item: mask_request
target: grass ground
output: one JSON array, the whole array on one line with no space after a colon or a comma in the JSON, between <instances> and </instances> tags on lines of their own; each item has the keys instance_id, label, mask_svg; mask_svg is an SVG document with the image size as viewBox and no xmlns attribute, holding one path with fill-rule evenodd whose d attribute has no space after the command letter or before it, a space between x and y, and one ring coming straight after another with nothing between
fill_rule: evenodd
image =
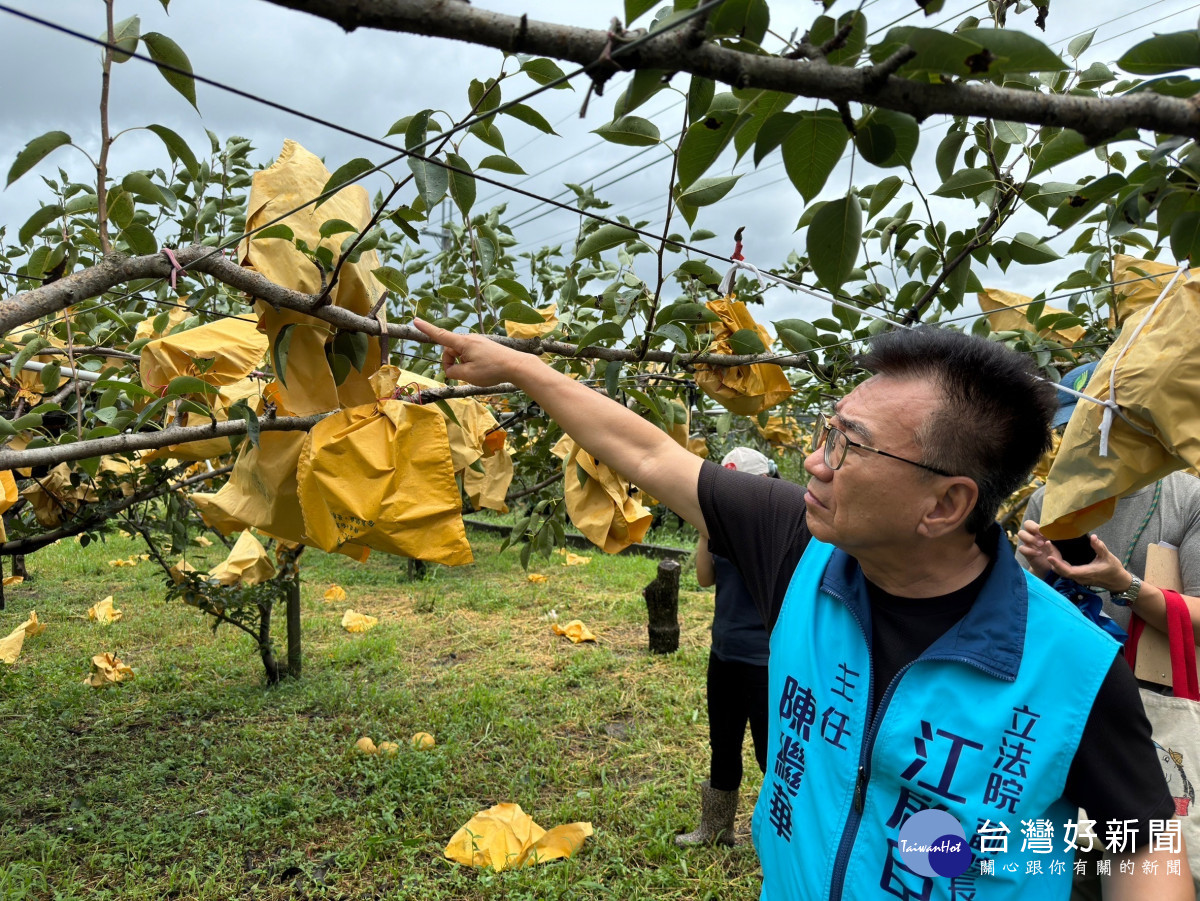
<instances>
[{"instance_id":1,"label":"grass ground","mask_svg":"<svg viewBox=\"0 0 1200 901\"><path fill-rule=\"evenodd\" d=\"M257 653L246 635L223 626L214 636L196 609L163 601L163 576L151 563L115 569L107 561L145 550L132 539L116 538L85 548L67 540L28 559L34 581L8 588L0 638L35 609L48 630L28 640L17 664L0 669L0 899L422 899L752 899L758 896L757 859L748 843L731 850L678 850L671 839L699 817L698 783L708 775L704 683L712 599L685 570L680 607L681 647L669 657L648 654L642 587L654 577L655 560L592 554L588 566L564 567L558 557L530 566L548 581L529 583L513 552L500 554L498 537L475 532L476 564L454 569L434 567L424 581L408 581L405 561L377 555L365 565L311 551L302 558L304 676L267 689ZM500 873L452 864L441 852L451 835L475 813L500 801L518 802L542 827L587 820L596 830L576 858ZM137 672L134 681L100 690L83 685L92 655L112 650ZM553 607L562 622L579 617L600 637L597 644L574 645L552 633L542 616ZM107 627L86 621L85 610L110 593L125 618ZM760 781L747 740L741 824L745 828ZM347 606L380 618L374 631L353 636L339 626ZM402 744L395 757L363 757L352 748L362 735ZM423 753L407 748L407 739L418 730L436 735L437 747ZM326 604L323 591L334 582L347 589L347 601ZM220 546L191 555L198 568L222 558Z\"/></svg>"}]
</instances>

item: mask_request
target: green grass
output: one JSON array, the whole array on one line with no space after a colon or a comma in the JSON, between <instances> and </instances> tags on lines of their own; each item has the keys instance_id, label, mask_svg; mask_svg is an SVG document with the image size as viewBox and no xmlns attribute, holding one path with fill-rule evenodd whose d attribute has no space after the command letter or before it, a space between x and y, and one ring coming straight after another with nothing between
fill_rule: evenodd
<instances>
[{"instance_id":1,"label":"green grass","mask_svg":"<svg viewBox=\"0 0 1200 901\"><path fill-rule=\"evenodd\" d=\"M115 569L107 561L145 550L130 538L84 548L67 540L28 559L33 581L7 589L8 609L0 614L1 638L35 609L48 630L28 640L15 666L0 666L0 899L328 898L483 899L563 898L752 899L759 895L758 863L748 842L732 850L677 850L672 835L694 826L699 813L698 783L708 775L703 691L712 597L685 574L680 606L681 649L671 656L649 654L642 588L654 575L656 561L592 553L588 566L564 567L557 556L530 566L550 578L542 584L529 583L513 552L498 554L498 537L474 532L475 565L451 569L432 566L429 579L409 582L405 561L376 554L365 566L311 550L302 557L304 676L269 689L250 638L225 626L214 635L196 609L163 601L163 575L150 563ZM544 828L585 819L596 829L576 858L503 873L455 865L441 854L451 835L475 813L500 801L518 802ZM135 669L134 681L100 690L83 685L91 656L109 650ZM553 607L562 623L579 617L599 636L598 644L571 645L540 618ZM745 828L760 781L747 738L740 828ZM86 608L112 593L125 618L108 627L86 621ZM350 635L339 624L347 606L377 616L381 624L365 635ZM402 745L394 757L363 757L352 749L361 735ZM424 753L407 749L408 738L420 730L435 734L438 746ZM333 582L347 589L346 602L324 603L323 592ZM222 548L194 553L198 568L219 561ZM276 616L277 649L283 658L281 613Z\"/></svg>"}]
</instances>

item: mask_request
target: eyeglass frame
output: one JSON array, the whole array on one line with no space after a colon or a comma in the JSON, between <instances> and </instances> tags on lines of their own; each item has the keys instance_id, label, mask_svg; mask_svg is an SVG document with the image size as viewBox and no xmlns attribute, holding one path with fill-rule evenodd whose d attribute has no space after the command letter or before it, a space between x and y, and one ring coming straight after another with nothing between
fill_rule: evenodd
<instances>
[{"instance_id":1,"label":"eyeglass frame","mask_svg":"<svg viewBox=\"0 0 1200 901\"><path fill-rule=\"evenodd\" d=\"M831 471L838 471L844 463L848 449L852 447L913 465L944 477L954 477L945 471L850 439L846 432L830 424L827 413L818 413L813 436L813 451L824 448L823 461ZM831 444L828 436L830 432L837 432L846 445L836 466L831 462Z\"/></svg>"}]
</instances>

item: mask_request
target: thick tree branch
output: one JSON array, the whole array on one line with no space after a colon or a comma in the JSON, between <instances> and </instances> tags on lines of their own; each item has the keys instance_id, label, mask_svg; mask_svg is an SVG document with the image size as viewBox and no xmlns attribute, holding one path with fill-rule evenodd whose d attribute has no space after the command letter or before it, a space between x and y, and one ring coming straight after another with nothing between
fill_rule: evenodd
<instances>
[{"instance_id":1,"label":"thick tree branch","mask_svg":"<svg viewBox=\"0 0 1200 901\"><path fill-rule=\"evenodd\" d=\"M320 296L301 293L275 284L253 270L242 266L209 248L194 245L174 251L177 259L191 270L208 274L234 288L272 305L309 314L340 329L378 335L384 332L392 337L407 341L430 343L427 337L410 325L388 324L384 330L376 319L357 315L341 307L320 304ZM129 280L168 276L172 267L163 255L131 257L113 253L96 266L77 272L58 281L0 301L0 336L15 328L100 294ZM591 346L580 350L577 345L561 341L488 336L493 340L527 353L616 361L646 361L675 363L680 353L664 350L651 350L643 354L635 350ZM781 356L770 354L746 355L699 354L687 356L688 362L717 366L738 366L769 362L788 367L809 368L810 362L805 354Z\"/></svg>"},{"instance_id":2,"label":"thick tree branch","mask_svg":"<svg viewBox=\"0 0 1200 901\"><path fill-rule=\"evenodd\" d=\"M861 102L910 114L920 119L939 114L999 119L1072 128L1096 144L1131 127L1200 139L1200 108L1190 99L1171 98L1148 92L1109 98L1051 94L979 83L924 84L893 75L881 78L878 69L816 66L779 57L749 54L710 43L694 48L686 28L644 43L621 57L626 69L657 69L687 72L735 86L774 90L838 102ZM497 13L457 0L267 0L277 5L306 12L336 23L348 31L364 27L460 40L513 53L534 53L584 65L597 60L608 42L607 32L531 20Z\"/></svg>"}]
</instances>

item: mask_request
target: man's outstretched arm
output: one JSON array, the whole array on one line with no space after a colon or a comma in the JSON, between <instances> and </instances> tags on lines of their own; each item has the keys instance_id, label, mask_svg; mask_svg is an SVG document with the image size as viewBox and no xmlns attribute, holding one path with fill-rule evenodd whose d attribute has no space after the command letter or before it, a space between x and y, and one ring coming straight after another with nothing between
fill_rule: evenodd
<instances>
[{"instance_id":1,"label":"man's outstretched arm","mask_svg":"<svg viewBox=\"0 0 1200 901\"><path fill-rule=\"evenodd\" d=\"M673 438L622 405L555 370L535 356L508 348L481 335L452 333L415 318L414 326L443 347L442 361L446 376L484 387L510 381L528 395L584 449L682 517L708 537L696 492L701 460L675 442Z\"/></svg>"}]
</instances>

